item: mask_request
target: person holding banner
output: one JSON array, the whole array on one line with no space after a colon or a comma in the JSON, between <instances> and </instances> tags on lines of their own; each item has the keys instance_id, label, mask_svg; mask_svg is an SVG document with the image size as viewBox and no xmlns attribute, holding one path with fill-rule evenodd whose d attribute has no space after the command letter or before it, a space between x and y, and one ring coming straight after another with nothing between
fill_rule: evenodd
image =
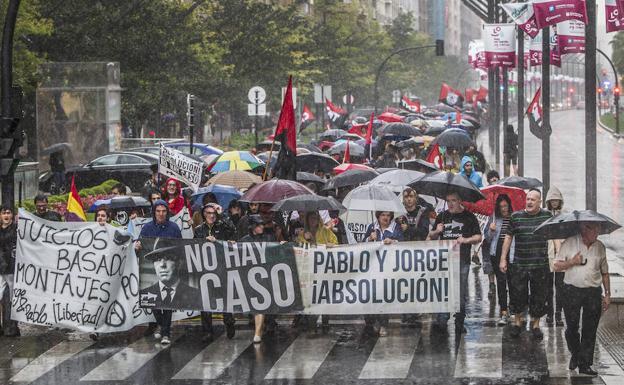
<instances>
[{"instance_id":1,"label":"person holding banner","mask_svg":"<svg viewBox=\"0 0 624 385\"><path fill-rule=\"evenodd\" d=\"M110 217L108 209L105 207L99 207L96 212L96 222L101 225L104 226L108 223L110 223Z\"/></svg>"},{"instance_id":2,"label":"person holding banner","mask_svg":"<svg viewBox=\"0 0 624 385\"><path fill-rule=\"evenodd\" d=\"M157 238L171 238L182 239L182 235L179 227L173 222L169 220L169 211L167 202L159 199L155 201L152 207L153 215L153 220L147 223L142 227L139 238L145 238L150 237ZM170 334L172 310L162 310L154 309L153 313L156 320L156 324L160 327L160 331L154 332L154 337L161 340L161 344L170 344ZM142 249L141 240L135 242L135 249L138 251ZM150 324L145 334L150 334L154 329L154 325Z\"/></svg>"},{"instance_id":3,"label":"person holding banner","mask_svg":"<svg viewBox=\"0 0 624 385\"><path fill-rule=\"evenodd\" d=\"M16 321L11 320L11 307L15 268L15 249L17 241L17 229L12 208L7 205L0 206L0 296L2 308L2 323L0 329L0 335L3 334L8 337L16 337L21 334Z\"/></svg>"},{"instance_id":4,"label":"person holding banner","mask_svg":"<svg viewBox=\"0 0 624 385\"><path fill-rule=\"evenodd\" d=\"M218 209L220 207L215 203L207 203L202 208L203 223L194 229L194 238L199 239L205 239L211 242L219 240L226 241L232 241L235 235L236 230L227 222L222 219ZM204 341L209 341L213 339L212 318L212 313L202 311L201 316L202 329L207 334L203 337ZM235 319L231 313L223 313L223 320L228 338L233 338L235 334Z\"/></svg>"},{"instance_id":5,"label":"person holding banner","mask_svg":"<svg viewBox=\"0 0 624 385\"><path fill-rule=\"evenodd\" d=\"M404 235L400 226L394 220L394 213L389 211L376 211L375 213L376 221L368 226L367 230L364 236L365 242L382 242L386 245L404 240ZM389 323L389 315L385 314L380 314L378 315L366 315L365 320L367 328L374 328L375 323L379 324L378 334L380 338L387 336L387 327Z\"/></svg>"},{"instance_id":6,"label":"person holding banner","mask_svg":"<svg viewBox=\"0 0 624 385\"><path fill-rule=\"evenodd\" d=\"M438 215L432 229L429 233L427 240L455 240L460 249L460 312L455 314L455 327L456 335L467 332L464 326L466 297L468 293L468 277L470 265L470 258L472 245L480 243L482 239L480 228L478 221L474 214L464 209L461 203L463 201L458 194L453 192L446 195L445 199L447 203L448 209ZM434 330L440 332L447 332L447 323L450 317L449 313L438 313L433 325Z\"/></svg>"}]
</instances>

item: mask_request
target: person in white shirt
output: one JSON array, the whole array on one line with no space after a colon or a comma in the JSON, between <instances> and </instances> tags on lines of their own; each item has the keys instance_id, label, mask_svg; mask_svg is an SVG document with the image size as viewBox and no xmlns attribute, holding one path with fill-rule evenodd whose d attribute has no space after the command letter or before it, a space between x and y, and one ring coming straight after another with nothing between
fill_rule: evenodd
<instances>
[{"instance_id":1,"label":"person in white shirt","mask_svg":"<svg viewBox=\"0 0 624 385\"><path fill-rule=\"evenodd\" d=\"M610 285L607 259L604 245L596 238L600 233L600 224L590 223L582 223L581 228L581 234L569 237L563 242L554 262L554 270L558 272L565 271L563 287L563 307L566 324L565 336L568 347L572 355L569 365L570 370L578 369L579 373L596 376L597 372L592 369L593 357L597 330L601 312L608 309L610 302ZM581 320L581 308L582 310L582 328L579 336L579 324ZM604 296L601 289L601 284L604 288Z\"/></svg>"}]
</instances>

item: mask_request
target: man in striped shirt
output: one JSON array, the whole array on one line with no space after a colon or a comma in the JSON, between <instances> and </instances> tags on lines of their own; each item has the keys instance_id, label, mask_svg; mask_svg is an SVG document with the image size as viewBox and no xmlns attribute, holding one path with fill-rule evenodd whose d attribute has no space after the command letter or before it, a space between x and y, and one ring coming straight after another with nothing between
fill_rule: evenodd
<instances>
[{"instance_id":1,"label":"man in striped shirt","mask_svg":"<svg viewBox=\"0 0 624 385\"><path fill-rule=\"evenodd\" d=\"M527 192L525 209L512 214L507 234L504 241L499 267L502 272L507 272L508 266L508 257L512 242L515 241L513 260L510 265L508 275L510 283L510 309L514 316L514 324L511 331L512 337L518 337L524 327L523 315L527 309L531 318L530 328L534 338L538 340L543 339L543 334L539 326L540 318L546 314L547 276L549 272L548 249L547 239L532 232L545 221L553 216L550 212L541 208L541 192L536 189L532 189Z\"/></svg>"}]
</instances>

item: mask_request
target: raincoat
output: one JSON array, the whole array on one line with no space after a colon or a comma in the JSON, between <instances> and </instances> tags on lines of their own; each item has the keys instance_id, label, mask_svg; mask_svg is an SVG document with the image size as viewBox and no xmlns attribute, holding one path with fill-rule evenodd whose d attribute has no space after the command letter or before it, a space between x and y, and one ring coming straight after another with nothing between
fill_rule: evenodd
<instances>
[{"instance_id":1,"label":"raincoat","mask_svg":"<svg viewBox=\"0 0 624 385\"><path fill-rule=\"evenodd\" d=\"M461 161L460 172L460 174L466 176L476 187L481 188L483 187L482 179L475 169L473 159L469 156L464 156ZM470 175L467 175L465 171L465 165L469 162L473 165L473 169Z\"/></svg>"}]
</instances>

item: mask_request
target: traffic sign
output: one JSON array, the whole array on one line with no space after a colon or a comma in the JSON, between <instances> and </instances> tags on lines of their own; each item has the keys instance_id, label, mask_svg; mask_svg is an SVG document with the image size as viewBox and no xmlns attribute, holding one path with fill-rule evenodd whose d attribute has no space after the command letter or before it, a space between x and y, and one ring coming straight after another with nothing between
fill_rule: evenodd
<instances>
[{"instance_id":1,"label":"traffic sign","mask_svg":"<svg viewBox=\"0 0 624 385\"><path fill-rule=\"evenodd\" d=\"M263 103L258 105L251 103L249 104L248 105L248 116L265 116L266 114L266 104Z\"/></svg>"},{"instance_id":2,"label":"traffic sign","mask_svg":"<svg viewBox=\"0 0 624 385\"><path fill-rule=\"evenodd\" d=\"M250 102L255 104L259 104L264 102L266 98L266 93L264 89L262 87L258 86L254 86L249 90L248 94L248 98Z\"/></svg>"}]
</instances>

